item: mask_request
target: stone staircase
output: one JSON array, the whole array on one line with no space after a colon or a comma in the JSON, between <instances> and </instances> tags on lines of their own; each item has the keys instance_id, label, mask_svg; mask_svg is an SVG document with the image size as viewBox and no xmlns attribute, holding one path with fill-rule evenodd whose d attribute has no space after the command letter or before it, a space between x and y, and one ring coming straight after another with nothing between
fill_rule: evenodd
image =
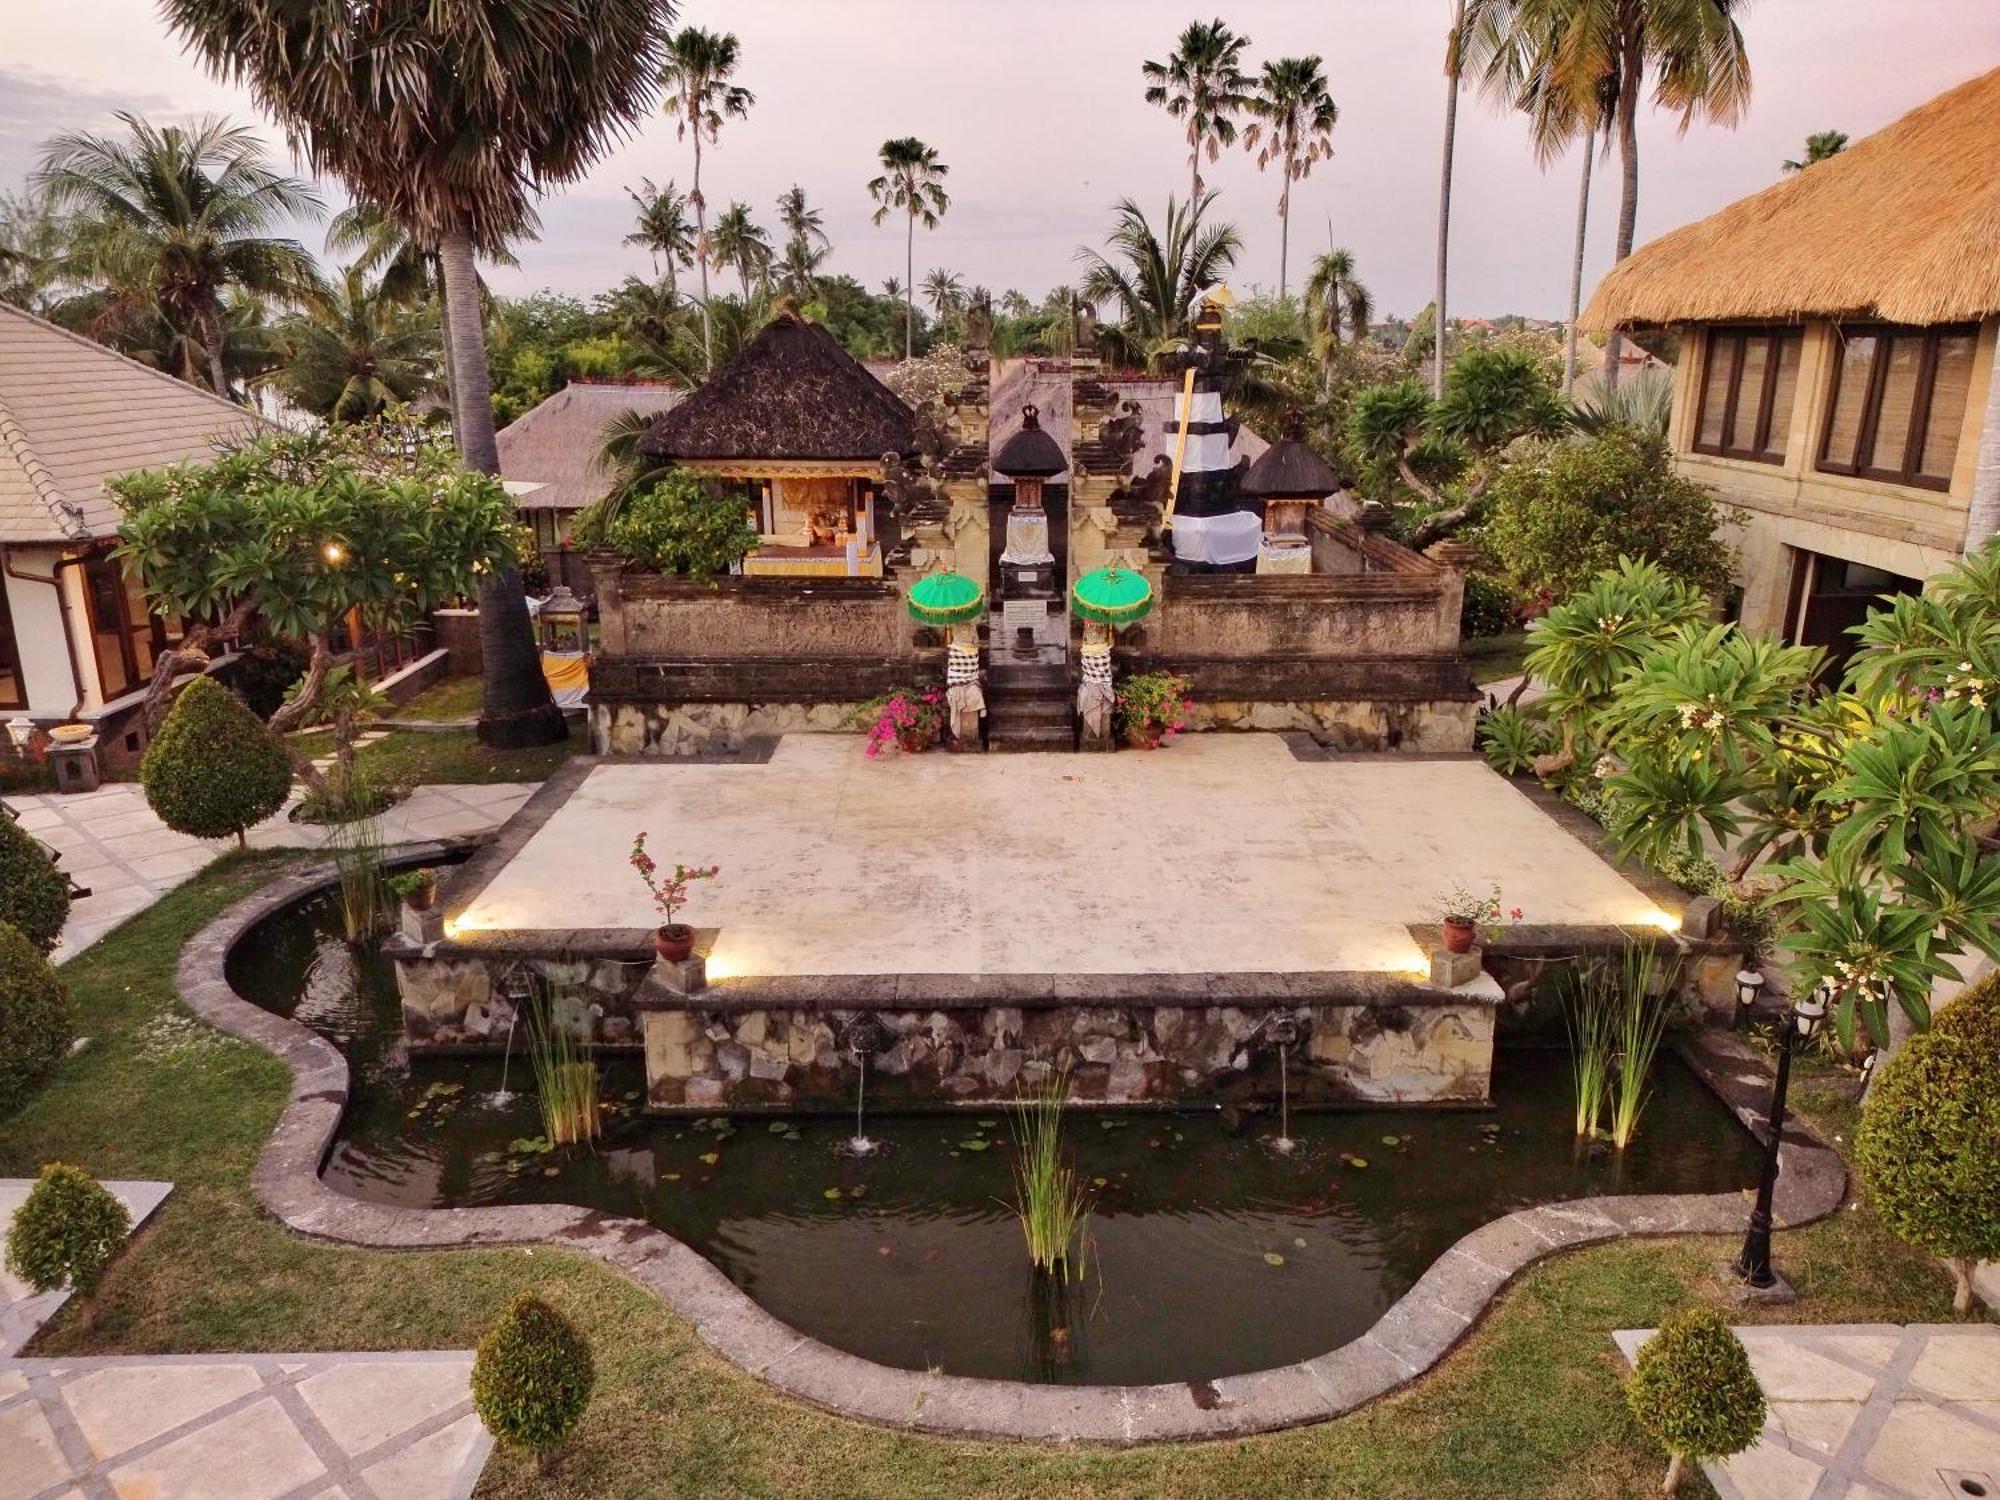
<instances>
[{"instance_id":1,"label":"stone staircase","mask_svg":"<svg viewBox=\"0 0 2000 1500\"><path fill-rule=\"evenodd\" d=\"M1073 701L1065 667L1051 662L1007 662L1002 652L989 665L986 684L988 750L996 752L1023 751L1072 751L1075 747Z\"/></svg>"}]
</instances>

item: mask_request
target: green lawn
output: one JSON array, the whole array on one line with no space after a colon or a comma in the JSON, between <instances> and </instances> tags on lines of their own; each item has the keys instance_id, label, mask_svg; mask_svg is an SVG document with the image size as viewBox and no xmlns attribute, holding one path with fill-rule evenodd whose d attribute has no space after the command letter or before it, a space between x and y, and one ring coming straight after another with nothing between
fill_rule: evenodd
<instances>
[{"instance_id":1,"label":"green lawn","mask_svg":"<svg viewBox=\"0 0 2000 1500\"><path fill-rule=\"evenodd\" d=\"M28 1174L52 1156L77 1162L101 1176L169 1178L176 1192L109 1273L93 1310L69 1309L38 1340L34 1353L469 1347L517 1290L534 1287L578 1320L596 1346L600 1388L575 1446L554 1482L509 1453L495 1457L481 1496L1111 1496L1624 1497L1653 1491L1664 1463L1625 1416L1610 1329L1651 1324L1687 1299L1717 1296L1705 1267L1734 1248L1717 1240L1629 1242L1547 1260L1517 1282L1482 1326L1439 1370L1399 1394L1341 1421L1260 1439L1115 1452L934 1440L857 1424L801 1407L714 1356L659 1302L593 1261L554 1249L376 1254L310 1242L285 1232L255 1205L248 1174L285 1093L282 1067L260 1051L202 1030L200 1045L162 1051L160 1019L182 1013L170 990L174 954L190 932L296 854L230 855L64 968L91 1042L21 1114L0 1125L0 1175ZM1732 1315L1822 1322L1949 1321L1949 1284L1932 1264L1887 1238L1864 1209L1779 1238L1779 1260L1805 1296L1796 1308Z\"/></svg>"},{"instance_id":2,"label":"green lawn","mask_svg":"<svg viewBox=\"0 0 2000 1500\"><path fill-rule=\"evenodd\" d=\"M589 753L588 733L582 726L572 725L568 740L549 746L507 751L491 749L481 744L473 731L414 732L390 730L386 738L358 748L357 763L372 785L406 790L417 785L451 783L540 782L573 756ZM305 755L316 757L332 754L331 733L315 733L294 741Z\"/></svg>"},{"instance_id":3,"label":"green lawn","mask_svg":"<svg viewBox=\"0 0 2000 1500\"><path fill-rule=\"evenodd\" d=\"M1474 683L1482 687L1520 674L1530 641L1526 630L1514 630L1497 636L1465 638L1461 643L1461 648L1469 663Z\"/></svg>"},{"instance_id":4,"label":"green lawn","mask_svg":"<svg viewBox=\"0 0 2000 1500\"><path fill-rule=\"evenodd\" d=\"M481 679L475 676L445 678L398 707L388 716L393 719L447 721L475 719L482 708L483 686Z\"/></svg>"}]
</instances>

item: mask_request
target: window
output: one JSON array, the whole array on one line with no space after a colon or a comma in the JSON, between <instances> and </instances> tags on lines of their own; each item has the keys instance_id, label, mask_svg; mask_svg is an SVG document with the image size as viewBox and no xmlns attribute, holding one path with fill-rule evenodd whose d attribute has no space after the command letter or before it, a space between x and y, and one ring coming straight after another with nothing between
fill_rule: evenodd
<instances>
[{"instance_id":1,"label":"window","mask_svg":"<svg viewBox=\"0 0 2000 1500\"><path fill-rule=\"evenodd\" d=\"M143 685L151 676L156 658L169 644L164 623L150 614L136 582L108 552L93 553L84 565L85 600L102 696L106 703Z\"/></svg>"},{"instance_id":2,"label":"window","mask_svg":"<svg viewBox=\"0 0 2000 1500\"><path fill-rule=\"evenodd\" d=\"M1707 337L1698 427L1694 447L1699 452L1770 463L1783 462L1795 399L1803 336L1798 328L1717 326Z\"/></svg>"},{"instance_id":3,"label":"window","mask_svg":"<svg viewBox=\"0 0 2000 1500\"><path fill-rule=\"evenodd\" d=\"M1977 329L1971 325L1926 329L1881 325L1859 325L1838 330L1832 394L1817 467L1824 471L1942 490L1949 486L1964 421Z\"/></svg>"},{"instance_id":4,"label":"window","mask_svg":"<svg viewBox=\"0 0 2000 1500\"><path fill-rule=\"evenodd\" d=\"M1872 612L1887 607L1890 595L1922 593L1923 581L1904 577L1862 563L1792 548L1791 584L1784 637L1791 644L1821 647L1826 654L1819 680L1837 684L1846 663L1860 646L1850 631Z\"/></svg>"},{"instance_id":5,"label":"window","mask_svg":"<svg viewBox=\"0 0 2000 1500\"><path fill-rule=\"evenodd\" d=\"M0 708L21 709L28 707L19 649L4 582L0 582Z\"/></svg>"}]
</instances>

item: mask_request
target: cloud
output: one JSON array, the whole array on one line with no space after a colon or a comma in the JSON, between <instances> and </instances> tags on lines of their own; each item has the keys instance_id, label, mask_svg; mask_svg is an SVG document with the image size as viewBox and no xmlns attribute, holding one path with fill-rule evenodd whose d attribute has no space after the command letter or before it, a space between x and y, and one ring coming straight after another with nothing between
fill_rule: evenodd
<instances>
[{"instance_id":1,"label":"cloud","mask_svg":"<svg viewBox=\"0 0 2000 1500\"><path fill-rule=\"evenodd\" d=\"M172 102L164 95L127 89L108 90L84 85L35 70L0 66L0 191L12 191L22 186L35 168L46 140L69 130L106 128L118 111L159 116L172 113Z\"/></svg>"}]
</instances>

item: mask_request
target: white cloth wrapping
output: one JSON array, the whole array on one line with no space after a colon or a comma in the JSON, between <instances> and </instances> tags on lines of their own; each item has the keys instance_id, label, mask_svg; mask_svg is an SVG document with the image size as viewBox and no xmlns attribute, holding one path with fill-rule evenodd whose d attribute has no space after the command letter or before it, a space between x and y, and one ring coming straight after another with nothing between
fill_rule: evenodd
<instances>
[{"instance_id":1,"label":"white cloth wrapping","mask_svg":"<svg viewBox=\"0 0 2000 1500\"><path fill-rule=\"evenodd\" d=\"M1111 652L1108 645L1085 643L1079 655L1080 677L1077 700L1078 714L1086 739L1099 740L1109 737L1115 697Z\"/></svg>"},{"instance_id":2,"label":"white cloth wrapping","mask_svg":"<svg viewBox=\"0 0 2000 1500\"><path fill-rule=\"evenodd\" d=\"M948 648L946 698L953 736L962 741L978 739L978 720L984 715L986 707L979 676L980 655L977 648L954 644Z\"/></svg>"},{"instance_id":3,"label":"white cloth wrapping","mask_svg":"<svg viewBox=\"0 0 2000 1500\"><path fill-rule=\"evenodd\" d=\"M1253 511L1236 511L1205 517L1174 515L1171 530L1176 558L1184 561L1220 565L1239 564L1258 557L1263 539L1263 523Z\"/></svg>"},{"instance_id":4,"label":"white cloth wrapping","mask_svg":"<svg viewBox=\"0 0 2000 1500\"><path fill-rule=\"evenodd\" d=\"M1017 565L1040 565L1053 563L1054 559L1049 544L1048 515L1044 510L1023 510L1016 508L1009 511L1006 528L1006 545L1001 558L1002 563Z\"/></svg>"},{"instance_id":5,"label":"white cloth wrapping","mask_svg":"<svg viewBox=\"0 0 2000 1500\"><path fill-rule=\"evenodd\" d=\"M1261 545L1256 572L1260 574L1309 574L1312 570L1312 557L1310 545L1304 542L1268 539Z\"/></svg>"}]
</instances>

